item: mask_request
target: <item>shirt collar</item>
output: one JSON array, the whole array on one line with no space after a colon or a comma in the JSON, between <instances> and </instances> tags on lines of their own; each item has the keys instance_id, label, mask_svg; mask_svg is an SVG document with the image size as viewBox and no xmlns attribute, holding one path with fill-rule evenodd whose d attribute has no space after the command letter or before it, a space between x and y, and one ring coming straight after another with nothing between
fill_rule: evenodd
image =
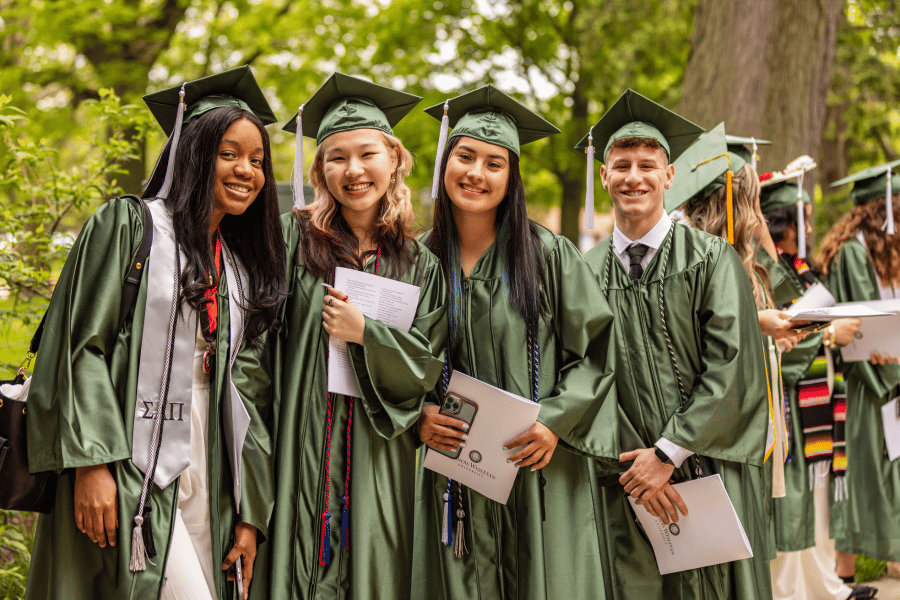
<instances>
[{"instance_id":1,"label":"shirt collar","mask_svg":"<svg viewBox=\"0 0 900 600\"><path fill-rule=\"evenodd\" d=\"M658 250L662 244L671 226L672 220L664 210L659 221L639 240L632 240L620 231L617 224L614 225L613 238L613 246L616 253L620 255L625 252L626 248L635 243L641 243L654 250Z\"/></svg>"}]
</instances>

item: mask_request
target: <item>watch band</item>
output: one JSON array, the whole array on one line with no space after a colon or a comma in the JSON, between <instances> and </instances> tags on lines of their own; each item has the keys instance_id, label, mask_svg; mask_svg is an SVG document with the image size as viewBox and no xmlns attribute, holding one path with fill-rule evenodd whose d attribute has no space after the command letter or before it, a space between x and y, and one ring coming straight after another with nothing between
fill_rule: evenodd
<instances>
[{"instance_id":1,"label":"watch band","mask_svg":"<svg viewBox=\"0 0 900 600\"><path fill-rule=\"evenodd\" d=\"M662 463L672 465L674 466L674 462L672 460L663 450L658 447L654 445L655 453L657 457Z\"/></svg>"}]
</instances>

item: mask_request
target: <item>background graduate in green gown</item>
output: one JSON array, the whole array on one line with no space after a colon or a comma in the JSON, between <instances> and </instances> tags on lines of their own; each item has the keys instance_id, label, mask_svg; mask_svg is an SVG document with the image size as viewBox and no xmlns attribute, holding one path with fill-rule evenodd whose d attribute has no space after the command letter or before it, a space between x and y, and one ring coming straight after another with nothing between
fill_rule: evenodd
<instances>
[{"instance_id":1,"label":"background graduate in green gown","mask_svg":"<svg viewBox=\"0 0 900 600\"><path fill-rule=\"evenodd\" d=\"M412 238L410 190L404 181L412 166L412 157L391 129L421 99L339 73L332 75L302 109L302 122L292 120L286 128L316 139L319 146L309 172L316 196L308 207L296 196L294 212L283 217L291 294L282 307L283 328L275 340L276 499L270 543L266 553L268 585L259 590L257 598L408 598L411 580L415 442L411 427L419 415L425 394L436 386L443 362L440 356L446 340L444 279L437 259ZM415 319L408 333L362 315L343 291L324 288L339 265L421 286ZM327 393L328 336L344 339L362 396L356 399ZM302 173L302 158L298 156L294 177ZM302 191L302 179L295 181L295 193Z\"/></svg>"},{"instance_id":2,"label":"background graduate in green gown","mask_svg":"<svg viewBox=\"0 0 900 600\"><path fill-rule=\"evenodd\" d=\"M451 330L448 367L542 404L537 424L506 446L519 449L511 458L520 468L505 506L466 488L449 487L447 478L424 468L421 452L417 481L413 598L450 599L596 599L604 596L598 528L593 509L596 487L590 476L588 456L614 459L618 452L611 357L611 316L596 282L578 250L571 243L528 220L519 164L519 146L558 132L556 128L492 86L486 86L427 110L454 130L443 153L439 148L434 193L436 200L433 230L424 235L425 243L440 257L449 281L448 316ZM437 414L445 386L441 385L430 395L418 428L420 439L430 448L450 449L466 443L457 420ZM455 526L450 527L454 540L442 540L445 493L449 493Z\"/></svg>"},{"instance_id":3,"label":"background graduate in green gown","mask_svg":"<svg viewBox=\"0 0 900 600\"><path fill-rule=\"evenodd\" d=\"M856 553L861 553L880 560L900 561L900 462L888 460L885 451L884 433L880 410L883 404L900 395L900 365L896 364L899 358L873 355L870 361L845 362L843 368L847 386L846 441L847 448L846 501L838 503L833 509L832 522L838 553L838 576L852 577ZM836 223L823 243L820 261L828 287L838 302L874 300L900 297L900 236L894 230L893 224L900 221L900 201L897 196L900 185L900 176L891 173L900 160L860 172L831 185L835 186L855 182L850 195L856 206Z\"/></svg>"},{"instance_id":4,"label":"background graduate in green gown","mask_svg":"<svg viewBox=\"0 0 900 600\"><path fill-rule=\"evenodd\" d=\"M774 600L785 600L802 597L844 600L855 592L836 576L834 540L830 539L828 526L833 475L843 474L846 459L841 442L843 438L842 424L834 420L834 409L844 405L845 389L839 367L826 354L829 348L849 343L859 328L859 319L838 319L824 331L812 333L790 350L782 353L781 372L789 408L791 431L791 457L785 466L786 496L772 500L778 558L771 563ZM762 187L760 204L777 250L775 257L760 249L758 256L774 283L774 303L784 309L795 301L810 287L819 281L810 265L798 256L798 185L794 180ZM810 414L805 418L800 403L801 387L806 397L827 395L829 410L811 416L827 415L822 421L810 422ZM823 451L820 445L807 444L804 428L824 427L831 451ZM811 197L803 190L804 223L808 239L812 232L810 217L812 210ZM828 386L829 359L833 366L834 378Z\"/></svg>"},{"instance_id":5,"label":"background graduate in green gown","mask_svg":"<svg viewBox=\"0 0 900 600\"><path fill-rule=\"evenodd\" d=\"M145 192L154 215L154 246L163 246L167 233L180 250L182 316L174 334L188 338L188 363L173 366L187 373L186 388L169 387L166 427L175 427L176 398L190 397L198 366L195 350L201 311L209 317L209 289L217 290L210 368L206 460L211 556L196 556L211 566L215 598L237 598L222 569L243 553L244 583L250 584L257 539L265 539L271 508L270 442L265 424L269 399L269 378L257 349L283 295L283 246L278 234L277 197L265 124L276 120L247 66L185 84L184 127L177 115L179 87L146 97L169 138ZM146 570L131 571L132 527L146 477L133 461L134 414L147 406L138 398L141 373L166 350L141 347L146 331L169 329L174 277L170 275L164 311L151 306L148 280L164 266L151 250L131 319L117 330L124 276L130 269L146 226L137 202L119 197L102 206L85 224L63 268L48 313L29 398L29 458L32 471L61 471L53 513L40 516L26 595L26 599L143 599L160 597L166 575L180 486L200 466L194 463L168 486L151 486L141 531L154 541L156 554L146 558ZM214 270L217 230L225 254L244 267L247 281ZM243 407L250 420L242 452L233 427L223 426L224 413ZM156 474L177 454L164 434ZM241 302L244 316L235 320L235 302ZM234 292L241 287L247 291L248 303ZM244 347L235 355L243 332ZM189 428L189 441L200 433ZM236 490L240 495L239 507L234 506ZM228 467L237 461L238 474ZM243 331L233 325L245 320ZM182 414L190 424L190 409Z\"/></svg>"},{"instance_id":6,"label":"background graduate in green gown","mask_svg":"<svg viewBox=\"0 0 900 600\"><path fill-rule=\"evenodd\" d=\"M602 489L596 513L605 530L603 559L608 598L623 599L735 598L752 600L771 597L766 548L763 464L766 432L767 398L763 349L752 289L741 260L726 240L670 221L664 210L664 192L679 175L671 164L703 130L629 89L578 144L602 162L601 181L612 197L617 222L612 236L584 255L602 286L615 316L616 366L622 460L634 462L611 469L596 463L603 483L610 483L609 475L627 467L626 472ZM719 473L752 546L755 558L661 576L652 549L638 526L621 486L651 512L672 518L680 499L670 484L699 476Z\"/></svg>"}]
</instances>

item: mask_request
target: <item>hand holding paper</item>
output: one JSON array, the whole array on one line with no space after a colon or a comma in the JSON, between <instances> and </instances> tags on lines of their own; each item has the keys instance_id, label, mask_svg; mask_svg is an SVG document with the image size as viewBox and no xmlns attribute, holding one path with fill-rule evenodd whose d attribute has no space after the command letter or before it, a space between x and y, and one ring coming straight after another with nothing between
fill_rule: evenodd
<instances>
[{"instance_id":1,"label":"hand holding paper","mask_svg":"<svg viewBox=\"0 0 900 600\"><path fill-rule=\"evenodd\" d=\"M323 325L328 335L346 341L362 345L365 331L365 321L363 315L344 293L329 287L329 293L324 297L323 306Z\"/></svg>"},{"instance_id":2,"label":"hand holding paper","mask_svg":"<svg viewBox=\"0 0 900 600\"><path fill-rule=\"evenodd\" d=\"M625 488L625 492L636 500L655 494L666 485L675 469L674 465L662 463L656 455L654 448L645 448L622 453L619 457L619 462L634 461L632 465L620 478L620 482Z\"/></svg>"},{"instance_id":3,"label":"hand holding paper","mask_svg":"<svg viewBox=\"0 0 900 600\"><path fill-rule=\"evenodd\" d=\"M683 515L688 516L688 509L684 501L673 486L670 481L660 489L657 493L638 500L634 503L639 506L644 506L650 514L662 520L663 524L668 525L670 521L676 523L679 521L678 513L679 509Z\"/></svg>"},{"instance_id":4,"label":"hand holding paper","mask_svg":"<svg viewBox=\"0 0 900 600\"><path fill-rule=\"evenodd\" d=\"M559 436L541 423L536 422L528 431L507 443L503 450L512 449L524 446L521 450L510 457L507 462L514 463L517 468L531 466L532 472L548 465L558 444Z\"/></svg>"}]
</instances>

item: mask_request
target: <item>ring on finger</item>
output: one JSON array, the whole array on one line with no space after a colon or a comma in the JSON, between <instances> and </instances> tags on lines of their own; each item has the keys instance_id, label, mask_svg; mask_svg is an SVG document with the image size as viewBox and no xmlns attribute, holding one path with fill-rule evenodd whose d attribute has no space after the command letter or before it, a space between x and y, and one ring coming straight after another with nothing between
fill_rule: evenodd
<instances>
[{"instance_id":1,"label":"ring on finger","mask_svg":"<svg viewBox=\"0 0 900 600\"><path fill-rule=\"evenodd\" d=\"M332 305L334 298L330 298L328 304L328 306L332 306Z\"/></svg>"}]
</instances>

